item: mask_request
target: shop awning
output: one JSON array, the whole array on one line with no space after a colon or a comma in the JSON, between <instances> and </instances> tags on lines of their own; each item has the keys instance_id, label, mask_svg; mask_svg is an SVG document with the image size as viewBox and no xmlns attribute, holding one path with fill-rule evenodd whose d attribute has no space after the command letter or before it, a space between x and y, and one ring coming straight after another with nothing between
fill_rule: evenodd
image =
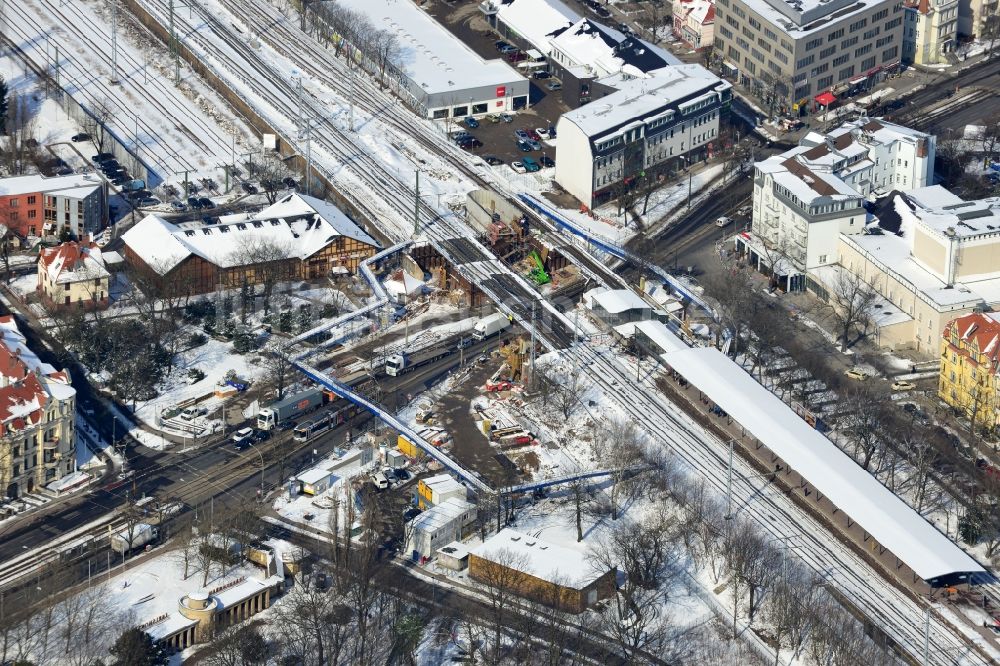
<instances>
[{"instance_id":1,"label":"shop awning","mask_svg":"<svg viewBox=\"0 0 1000 666\"><path fill-rule=\"evenodd\" d=\"M850 85L859 85L859 84L864 82L867 78L867 76L860 76L849 81Z\"/></svg>"},{"instance_id":2,"label":"shop awning","mask_svg":"<svg viewBox=\"0 0 1000 666\"><path fill-rule=\"evenodd\" d=\"M828 91L815 96L815 101L819 104L823 106L828 106L832 104L836 99L833 93Z\"/></svg>"}]
</instances>

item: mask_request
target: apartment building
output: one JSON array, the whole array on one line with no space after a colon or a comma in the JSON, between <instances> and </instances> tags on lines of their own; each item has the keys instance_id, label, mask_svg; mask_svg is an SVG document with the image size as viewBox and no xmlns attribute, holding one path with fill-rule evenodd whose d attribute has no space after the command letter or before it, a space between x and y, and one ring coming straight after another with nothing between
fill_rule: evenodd
<instances>
[{"instance_id":1,"label":"apartment building","mask_svg":"<svg viewBox=\"0 0 1000 666\"><path fill-rule=\"evenodd\" d=\"M959 0L906 0L904 7L904 43L903 54L904 60L919 65L947 63L947 55L957 48Z\"/></svg>"},{"instance_id":2,"label":"apartment building","mask_svg":"<svg viewBox=\"0 0 1000 666\"><path fill-rule=\"evenodd\" d=\"M32 237L55 239L66 233L73 237L80 238L89 233L95 234L105 227L108 221L108 189L106 181L93 174L72 174L65 176L47 177L40 175L14 176L0 179L0 224L4 224L13 234L21 239Z\"/></svg>"},{"instance_id":3,"label":"apartment building","mask_svg":"<svg viewBox=\"0 0 1000 666\"><path fill-rule=\"evenodd\" d=\"M979 428L995 429L1000 423L998 392L1000 388L1000 312L975 312L952 320L945 326L940 342L940 364L938 395L944 402L957 409Z\"/></svg>"},{"instance_id":4,"label":"apartment building","mask_svg":"<svg viewBox=\"0 0 1000 666\"><path fill-rule=\"evenodd\" d=\"M619 81L617 90L584 106L563 114L558 121L558 141L555 180L567 191L590 208L617 196L623 186L628 186L644 173L648 177L655 171L675 171L695 161L709 158L717 148L721 120L728 112L732 94L731 85L699 65L678 65L661 69L647 77Z\"/></svg>"},{"instance_id":5,"label":"apartment building","mask_svg":"<svg viewBox=\"0 0 1000 666\"><path fill-rule=\"evenodd\" d=\"M6 497L15 498L30 493L75 471L75 394L68 371L59 371L49 364L43 362L29 349L12 316L0 316L0 486Z\"/></svg>"},{"instance_id":6,"label":"apartment building","mask_svg":"<svg viewBox=\"0 0 1000 666\"><path fill-rule=\"evenodd\" d=\"M894 70L900 62L903 37L903 6L900 0L715 0L715 42L729 73L762 96L773 90L777 100L776 109L799 113L818 106L829 106L840 94L867 86Z\"/></svg>"},{"instance_id":7,"label":"apartment building","mask_svg":"<svg viewBox=\"0 0 1000 666\"><path fill-rule=\"evenodd\" d=\"M806 272L818 267L837 263L840 234L860 234L870 220L863 203L872 194L923 187L932 181L936 141L934 136L878 119L863 118L845 124L825 135L810 131L795 148L755 164L751 231L735 238L737 252L747 256L755 267L773 275L781 288L796 291L804 289Z\"/></svg>"},{"instance_id":8,"label":"apartment building","mask_svg":"<svg viewBox=\"0 0 1000 666\"><path fill-rule=\"evenodd\" d=\"M996 28L997 23L1000 22L1000 0L960 0L958 8L958 21L957 30L959 35L984 39L988 39L987 34Z\"/></svg>"},{"instance_id":9,"label":"apartment building","mask_svg":"<svg viewBox=\"0 0 1000 666\"><path fill-rule=\"evenodd\" d=\"M36 290L49 309L73 306L88 309L96 308L101 309L108 307L110 274L105 266L102 253L99 247L89 239L81 242L68 241L57 246L41 250L37 267L38 282Z\"/></svg>"}]
</instances>

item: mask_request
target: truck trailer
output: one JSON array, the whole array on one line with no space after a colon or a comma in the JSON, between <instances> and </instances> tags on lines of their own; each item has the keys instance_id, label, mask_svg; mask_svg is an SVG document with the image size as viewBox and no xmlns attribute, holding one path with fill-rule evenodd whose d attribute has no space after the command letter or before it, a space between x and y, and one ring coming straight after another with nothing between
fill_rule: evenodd
<instances>
[{"instance_id":1,"label":"truck trailer","mask_svg":"<svg viewBox=\"0 0 1000 666\"><path fill-rule=\"evenodd\" d=\"M508 328L511 324L507 316L501 313L495 313L477 321L474 326L472 335L478 341L499 333Z\"/></svg>"},{"instance_id":2,"label":"truck trailer","mask_svg":"<svg viewBox=\"0 0 1000 666\"><path fill-rule=\"evenodd\" d=\"M314 387L288 396L272 403L259 411L257 419L257 427L261 430L271 430L277 427L278 423L311 411L323 404L324 400L324 390L320 387Z\"/></svg>"},{"instance_id":3,"label":"truck trailer","mask_svg":"<svg viewBox=\"0 0 1000 666\"><path fill-rule=\"evenodd\" d=\"M449 344L439 344L412 352L405 352L394 354L387 359L385 370L388 376L398 376L416 368L441 358L454 350Z\"/></svg>"},{"instance_id":4,"label":"truck trailer","mask_svg":"<svg viewBox=\"0 0 1000 666\"><path fill-rule=\"evenodd\" d=\"M112 550L119 553L124 553L141 548L158 538L159 535L157 527L146 523L137 523L132 530L132 534L131 545L129 541L128 529L123 530L111 536L110 543Z\"/></svg>"}]
</instances>

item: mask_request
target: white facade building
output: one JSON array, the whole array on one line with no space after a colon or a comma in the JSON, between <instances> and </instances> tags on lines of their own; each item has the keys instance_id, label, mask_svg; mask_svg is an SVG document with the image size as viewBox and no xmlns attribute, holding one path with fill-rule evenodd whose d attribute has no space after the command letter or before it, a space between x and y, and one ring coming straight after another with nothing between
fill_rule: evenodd
<instances>
[{"instance_id":1,"label":"white facade building","mask_svg":"<svg viewBox=\"0 0 1000 666\"><path fill-rule=\"evenodd\" d=\"M420 115L430 118L454 118L515 110L528 107L529 82L505 61L499 59L485 60L413 2L389 0L339 0L339 4L366 16L376 28L387 30L397 39L399 67L393 76L403 97Z\"/></svg>"},{"instance_id":2,"label":"white facade building","mask_svg":"<svg viewBox=\"0 0 1000 666\"><path fill-rule=\"evenodd\" d=\"M958 0L909 0L905 3L906 17L904 35L904 53L912 57L912 62L919 65L947 63L947 54L955 50L958 44L958 20L959 4Z\"/></svg>"},{"instance_id":3,"label":"white facade building","mask_svg":"<svg viewBox=\"0 0 1000 666\"><path fill-rule=\"evenodd\" d=\"M749 254L758 268L774 272L784 288L791 290L803 289L805 272L818 267L837 263L839 235L861 233L869 217L862 204L869 195L896 190L908 190L926 186L932 181L936 137L877 119L862 118L848 123L826 135L811 132L804 137L798 147L755 164L753 203L753 232L736 236L737 250Z\"/></svg>"},{"instance_id":4,"label":"white facade building","mask_svg":"<svg viewBox=\"0 0 1000 666\"><path fill-rule=\"evenodd\" d=\"M587 105L563 114L558 123L558 141L555 179L560 185L586 205L591 207L616 196L616 189L645 173L649 178L657 170L665 171L676 170L691 162L712 156L718 141L721 115L727 111L732 95L731 84L720 79L702 66L693 64L668 67L658 70L652 76L619 81L617 91Z\"/></svg>"}]
</instances>

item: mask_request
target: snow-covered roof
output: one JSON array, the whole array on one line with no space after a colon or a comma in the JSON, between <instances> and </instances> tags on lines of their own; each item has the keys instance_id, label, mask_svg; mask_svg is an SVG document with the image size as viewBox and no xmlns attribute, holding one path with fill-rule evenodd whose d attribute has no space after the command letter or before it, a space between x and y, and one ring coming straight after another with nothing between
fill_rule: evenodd
<instances>
[{"instance_id":1,"label":"snow-covered roof","mask_svg":"<svg viewBox=\"0 0 1000 666\"><path fill-rule=\"evenodd\" d=\"M74 198L84 198L98 188L102 187L102 181L98 176L91 174L74 174L48 177L40 174L33 174L0 178L0 196L36 193L56 193Z\"/></svg>"},{"instance_id":2,"label":"snow-covered roof","mask_svg":"<svg viewBox=\"0 0 1000 666\"><path fill-rule=\"evenodd\" d=\"M811 427L776 396L762 386L723 353L713 348L693 348L668 353L662 357L679 373L690 380L711 400L803 477L820 495L824 496L923 579L930 580L953 574L985 571L980 565L818 431Z\"/></svg>"},{"instance_id":3,"label":"snow-covered roof","mask_svg":"<svg viewBox=\"0 0 1000 666\"><path fill-rule=\"evenodd\" d=\"M43 410L51 399L62 400L72 398L75 394L67 371L58 371L51 365L42 361L26 344L26 340L11 315L0 317L0 437L10 430L20 431L39 423L43 420Z\"/></svg>"},{"instance_id":4,"label":"snow-covered roof","mask_svg":"<svg viewBox=\"0 0 1000 666\"><path fill-rule=\"evenodd\" d=\"M870 12L876 5L880 4L880 0L795 0L794 2L782 0L743 0L747 6L767 21L776 25L797 40L813 31L829 27L834 20L839 23L863 13Z\"/></svg>"},{"instance_id":5,"label":"snow-covered roof","mask_svg":"<svg viewBox=\"0 0 1000 666\"><path fill-rule=\"evenodd\" d=\"M267 248L268 260L274 260L280 253L286 258L305 259L326 247L338 236L345 236L373 246L379 245L334 205L316 198L294 193L288 195L255 214L220 217L220 224L191 227L178 226L156 215L147 216L123 235L126 245L160 275L164 275L190 256L196 255L217 266L232 267L255 262L253 247Z\"/></svg>"},{"instance_id":6,"label":"snow-covered roof","mask_svg":"<svg viewBox=\"0 0 1000 666\"><path fill-rule=\"evenodd\" d=\"M67 241L57 246L40 250L39 265L41 270L45 271L51 283L64 284L106 278L109 274L105 267L101 249L94 242Z\"/></svg>"},{"instance_id":7,"label":"snow-covered roof","mask_svg":"<svg viewBox=\"0 0 1000 666\"><path fill-rule=\"evenodd\" d=\"M552 49L561 53L560 62L572 67L582 67L591 77L602 77L619 73L638 78L645 78L670 65L681 64L678 59L652 44L630 36L586 18L582 18L550 39Z\"/></svg>"},{"instance_id":8,"label":"snow-covered roof","mask_svg":"<svg viewBox=\"0 0 1000 666\"><path fill-rule=\"evenodd\" d=\"M497 18L547 57L551 50L551 39L574 24L580 19L580 15L559 0L500 0L497 12Z\"/></svg>"},{"instance_id":9,"label":"snow-covered roof","mask_svg":"<svg viewBox=\"0 0 1000 666\"><path fill-rule=\"evenodd\" d=\"M652 320L632 322L616 326L615 330L625 337L633 337L636 331L640 331L655 345L659 348L661 353L689 348L682 340L672 333L664 323Z\"/></svg>"},{"instance_id":10,"label":"snow-covered roof","mask_svg":"<svg viewBox=\"0 0 1000 666\"><path fill-rule=\"evenodd\" d=\"M475 506L466 500L455 498L450 498L443 502L431 507L414 517L410 522L411 530L421 530L427 532L432 532L445 527L461 517Z\"/></svg>"},{"instance_id":11,"label":"snow-covered roof","mask_svg":"<svg viewBox=\"0 0 1000 666\"><path fill-rule=\"evenodd\" d=\"M297 475L296 478L299 482L307 485L311 485L332 477L333 475L330 471L324 468L317 467L305 471Z\"/></svg>"},{"instance_id":12,"label":"snow-covered roof","mask_svg":"<svg viewBox=\"0 0 1000 666\"><path fill-rule=\"evenodd\" d=\"M929 209L961 203L963 200L939 183L921 188L905 191L906 198L918 206L925 209Z\"/></svg>"},{"instance_id":13,"label":"snow-covered roof","mask_svg":"<svg viewBox=\"0 0 1000 666\"><path fill-rule=\"evenodd\" d=\"M700 65L688 64L668 67L657 70L650 78L622 81L615 92L562 115L561 120L573 123L586 135L593 139L620 128L628 123L660 114L672 106L697 95L708 94L719 95L732 86Z\"/></svg>"},{"instance_id":14,"label":"snow-covered roof","mask_svg":"<svg viewBox=\"0 0 1000 666\"><path fill-rule=\"evenodd\" d=\"M429 94L440 93L469 88L502 86L525 80L517 71L501 59L485 60L413 2L392 0L339 0L338 4L367 16L376 29L386 30L397 39L399 59L404 74Z\"/></svg>"},{"instance_id":15,"label":"snow-covered roof","mask_svg":"<svg viewBox=\"0 0 1000 666\"><path fill-rule=\"evenodd\" d=\"M714 4L713 0L683 0L675 4L673 9L674 15L684 14L685 20L690 20L700 25L703 25L714 22L715 15Z\"/></svg>"},{"instance_id":16,"label":"snow-covered roof","mask_svg":"<svg viewBox=\"0 0 1000 666\"><path fill-rule=\"evenodd\" d=\"M570 547L553 544L509 528L505 528L489 539L470 550L470 554L480 558L564 587L579 589L583 589L601 577L604 573L589 561L585 553Z\"/></svg>"},{"instance_id":17,"label":"snow-covered roof","mask_svg":"<svg viewBox=\"0 0 1000 666\"><path fill-rule=\"evenodd\" d=\"M616 290L604 290L592 295L593 303L599 306L607 312L613 314L618 314L629 310L642 309L651 309L651 306L633 291L628 289L620 289Z\"/></svg>"},{"instance_id":18,"label":"snow-covered roof","mask_svg":"<svg viewBox=\"0 0 1000 666\"><path fill-rule=\"evenodd\" d=\"M464 492L466 487L449 474L439 474L421 480L422 484L436 493L446 493L460 490Z\"/></svg>"}]
</instances>

